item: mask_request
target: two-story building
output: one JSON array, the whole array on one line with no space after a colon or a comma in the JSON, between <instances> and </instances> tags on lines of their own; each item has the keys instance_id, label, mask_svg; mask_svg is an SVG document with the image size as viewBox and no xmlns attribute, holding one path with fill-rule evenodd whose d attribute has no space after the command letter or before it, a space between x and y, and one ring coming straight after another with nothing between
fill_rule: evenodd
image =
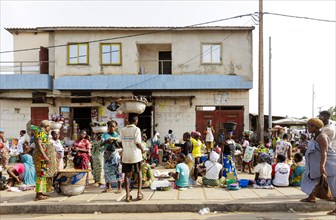
<instances>
[{"instance_id":1,"label":"two-story building","mask_svg":"<svg viewBox=\"0 0 336 220\"><path fill-rule=\"evenodd\" d=\"M101 120L116 119L122 127L125 115L107 110L109 104L119 98L140 95L146 96L149 102L144 113L139 116L139 127L146 130L149 137L155 129L163 136L171 129L180 140L184 132L197 130L203 133L208 119L212 119L216 132L221 128L223 122L238 122L236 133L239 137L244 128L249 128L249 91L252 87L253 74L252 67L252 32L255 27L230 27L214 26L212 27L48 27L26 28L6 28L14 37L14 63L8 67L15 74L0 74L0 126L6 130L7 135L16 137L21 129L25 129L28 121L37 124L42 120L61 114L67 119L63 129L64 135L71 135L74 121L79 124L80 129L89 129L90 120Z\"/></svg>"}]
</instances>

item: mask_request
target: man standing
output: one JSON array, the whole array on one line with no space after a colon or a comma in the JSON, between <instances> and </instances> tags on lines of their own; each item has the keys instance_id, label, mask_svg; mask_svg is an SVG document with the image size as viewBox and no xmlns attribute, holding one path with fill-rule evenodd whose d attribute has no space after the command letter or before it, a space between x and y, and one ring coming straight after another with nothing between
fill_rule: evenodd
<instances>
[{"instance_id":1,"label":"man standing","mask_svg":"<svg viewBox=\"0 0 336 220\"><path fill-rule=\"evenodd\" d=\"M141 133L140 129L136 126L138 122L138 118L137 114L129 113L129 124L121 130L120 135L120 141L123 149L122 158L122 173L125 173L125 179L124 177L126 192L126 201L129 202L132 200L132 196L130 194L130 176L131 172L137 173L138 179L138 187L137 200L143 200L143 195L141 191L142 183L142 174L141 170L142 162L142 154L144 151L141 144Z\"/></svg>"}]
</instances>

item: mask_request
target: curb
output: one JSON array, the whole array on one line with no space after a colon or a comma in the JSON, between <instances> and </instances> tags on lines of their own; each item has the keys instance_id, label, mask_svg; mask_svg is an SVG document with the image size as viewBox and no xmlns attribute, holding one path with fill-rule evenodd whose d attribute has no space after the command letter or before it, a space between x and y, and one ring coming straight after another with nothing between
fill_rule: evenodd
<instances>
[{"instance_id":1,"label":"curb","mask_svg":"<svg viewBox=\"0 0 336 220\"><path fill-rule=\"evenodd\" d=\"M126 204L104 203L82 204L39 204L35 205L27 204L0 204L0 215L7 214L56 214L85 213L92 213L96 212L107 213L150 213L173 212L196 212L205 207L209 207L212 213L213 211L221 212L285 212L294 210L296 212L308 212L329 211L334 208L334 203L323 202L319 203L305 203L299 202L277 203L254 203L250 204L242 203L221 204L217 203L202 203L192 204L188 203L172 204Z\"/></svg>"}]
</instances>

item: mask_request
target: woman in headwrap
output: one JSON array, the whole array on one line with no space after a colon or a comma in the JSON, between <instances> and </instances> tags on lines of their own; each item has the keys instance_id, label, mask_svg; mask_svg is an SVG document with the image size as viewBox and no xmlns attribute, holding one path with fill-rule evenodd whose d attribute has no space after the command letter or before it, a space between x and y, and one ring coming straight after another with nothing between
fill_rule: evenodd
<instances>
[{"instance_id":1,"label":"woman in headwrap","mask_svg":"<svg viewBox=\"0 0 336 220\"><path fill-rule=\"evenodd\" d=\"M9 161L9 144L7 139L5 138L4 133L4 129L0 128L0 155L2 159L1 160L1 164L5 170L6 168L7 170L7 166Z\"/></svg>"},{"instance_id":2,"label":"woman in headwrap","mask_svg":"<svg viewBox=\"0 0 336 220\"><path fill-rule=\"evenodd\" d=\"M211 151L209 157L211 158L204 163L205 167L205 175L202 180L204 186L218 186L219 184L219 180L222 176L222 172L223 165L217 162L219 161L220 155L214 151Z\"/></svg>"},{"instance_id":3,"label":"woman in headwrap","mask_svg":"<svg viewBox=\"0 0 336 220\"><path fill-rule=\"evenodd\" d=\"M271 184L271 176L272 172L271 159L268 153L261 153L258 158L258 163L255 167L253 171L255 174L255 180L257 185L262 186L270 186Z\"/></svg>"},{"instance_id":4,"label":"woman in headwrap","mask_svg":"<svg viewBox=\"0 0 336 220\"><path fill-rule=\"evenodd\" d=\"M34 132L34 137L36 149L35 148L33 157L36 173L36 194L35 201L40 200L44 200L49 198L49 196L43 194L43 192L52 192L52 179L57 171L56 151L52 144L51 144L49 139L50 123L48 120L43 120L38 128Z\"/></svg>"},{"instance_id":5,"label":"woman in headwrap","mask_svg":"<svg viewBox=\"0 0 336 220\"><path fill-rule=\"evenodd\" d=\"M23 182L24 184L33 186L35 185L36 173L33 161L32 156L28 154L24 154L21 159L22 163L17 164L11 168L8 169L7 172L9 175L9 186L14 186L15 182L19 183Z\"/></svg>"},{"instance_id":6,"label":"woman in headwrap","mask_svg":"<svg viewBox=\"0 0 336 220\"><path fill-rule=\"evenodd\" d=\"M312 118L307 121L308 131L315 136L309 142L305 157L305 171L301 183L301 190L308 195L308 198L303 199L299 201L305 202L316 203L316 198L314 195L313 190L315 186L319 180L321 175L325 175L327 179L330 189L336 203L336 152L329 144L327 135L321 132L321 129L324 125L320 119L316 118ZM327 214L336 215L336 209Z\"/></svg>"}]
</instances>

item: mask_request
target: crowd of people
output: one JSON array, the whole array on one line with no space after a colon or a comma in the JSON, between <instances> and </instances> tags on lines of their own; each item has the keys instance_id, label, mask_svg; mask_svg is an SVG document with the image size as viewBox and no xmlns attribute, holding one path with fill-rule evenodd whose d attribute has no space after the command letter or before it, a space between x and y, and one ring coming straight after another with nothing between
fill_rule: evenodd
<instances>
[{"instance_id":1,"label":"crowd of people","mask_svg":"<svg viewBox=\"0 0 336 220\"><path fill-rule=\"evenodd\" d=\"M160 161L159 151L163 153L162 160L169 166L166 168L174 168L176 172L169 172L169 176L175 180L174 184L177 189L185 190L192 185L202 184L208 187L216 187L229 185L229 180L239 180L237 170L244 172L247 165L249 173L255 175L250 182L257 188L274 187L299 186L309 196L301 202L316 202L314 189L321 176L325 176L329 184L330 189L335 201L336 193L336 159L335 126L329 123L330 113L324 110L317 118L308 119L307 125L309 134L301 132L298 140L295 136L285 133L281 135L281 129L274 131L271 138L266 140L264 145L254 146L250 143L251 131L244 131L241 140L233 140L233 130L226 129L218 131L217 138L210 119L204 132L204 141L201 132L184 132L183 137L183 143L178 143L172 130L169 130L161 144L159 132L156 132L149 143L137 126L138 118L136 114L129 114L128 125L118 131L117 121L109 121L107 133L95 134L92 141L85 130L80 131L79 138L73 142L72 150L74 169L92 169L92 173L96 186L104 188L104 192L110 192L115 185L117 189L114 193L121 193L124 186L126 193L125 201L129 202L133 199L130 193L130 185L137 187L137 200L143 200L142 187L149 187L153 181L153 174L152 169L157 166ZM44 200L50 198L46 193L52 190L53 178L57 172L63 168L63 149L58 131L50 131L50 124L49 120L43 120L40 125L33 130L33 140L35 148L32 154L29 146L25 149L26 139L19 140L20 150L20 163L7 170L9 177L8 184L13 187L15 183L22 183L35 186L36 193L35 200ZM2 165L6 170L8 163L8 142L4 135L4 130L0 129L0 149ZM21 131L20 135L24 137L26 131ZM201 183L197 182L199 176L202 176ZM335 215L336 209L328 213Z\"/></svg>"}]
</instances>

